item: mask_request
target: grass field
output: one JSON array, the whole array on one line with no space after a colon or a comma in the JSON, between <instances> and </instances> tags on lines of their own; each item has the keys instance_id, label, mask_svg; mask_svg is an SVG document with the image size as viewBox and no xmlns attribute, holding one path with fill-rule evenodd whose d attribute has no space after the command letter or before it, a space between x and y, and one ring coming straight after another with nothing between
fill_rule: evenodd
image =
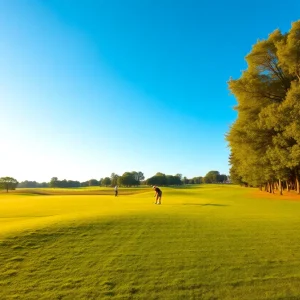
<instances>
[{"instance_id":1,"label":"grass field","mask_svg":"<svg viewBox=\"0 0 300 300\"><path fill-rule=\"evenodd\" d=\"M203 185L191 188L163 188L163 206L153 205L153 191L149 189L134 189L125 196L125 190L120 190L120 197L116 198L111 195L68 195L62 191L62 195L45 195L29 192L0 194L0 299L212 299L247 299L251 300L268 299L300 299L300 202L291 197L270 195L256 190L224 185L224 186Z\"/></svg>"}]
</instances>

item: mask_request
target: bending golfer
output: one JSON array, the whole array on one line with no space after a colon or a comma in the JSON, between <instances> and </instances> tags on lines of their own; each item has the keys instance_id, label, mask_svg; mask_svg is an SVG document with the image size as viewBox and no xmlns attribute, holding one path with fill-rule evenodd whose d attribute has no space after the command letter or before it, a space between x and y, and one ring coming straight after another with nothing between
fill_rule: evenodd
<instances>
[{"instance_id":1,"label":"bending golfer","mask_svg":"<svg viewBox=\"0 0 300 300\"><path fill-rule=\"evenodd\" d=\"M162 192L157 186L153 186L153 188L155 191L155 196L154 196L156 199L155 204L156 204L160 205L161 204Z\"/></svg>"}]
</instances>

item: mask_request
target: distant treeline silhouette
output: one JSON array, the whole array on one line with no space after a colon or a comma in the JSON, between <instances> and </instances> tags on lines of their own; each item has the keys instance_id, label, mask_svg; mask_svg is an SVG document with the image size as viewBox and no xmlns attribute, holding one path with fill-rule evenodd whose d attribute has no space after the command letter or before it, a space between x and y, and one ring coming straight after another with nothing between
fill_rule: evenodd
<instances>
[{"instance_id":1,"label":"distant treeline silhouette","mask_svg":"<svg viewBox=\"0 0 300 300\"><path fill-rule=\"evenodd\" d=\"M60 180L56 177L52 177L49 182L44 182L30 181L26 180L19 183L17 185L18 188L74 188L83 187L100 186L104 186L108 187L117 185L127 187L143 185L175 186L186 184L218 183L228 182L229 179L227 175L221 174L217 171L211 171L207 173L204 177L200 176L191 178L183 177L182 174L171 175L167 175L163 173L158 172L153 176L147 179L145 179L144 175L141 171L137 172L133 171L131 172L126 172L121 176L113 172L110 177L104 177L99 180L95 179L91 179L87 181L82 182L74 180ZM16 184L13 186L16 187Z\"/></svg>"}]
</instances>

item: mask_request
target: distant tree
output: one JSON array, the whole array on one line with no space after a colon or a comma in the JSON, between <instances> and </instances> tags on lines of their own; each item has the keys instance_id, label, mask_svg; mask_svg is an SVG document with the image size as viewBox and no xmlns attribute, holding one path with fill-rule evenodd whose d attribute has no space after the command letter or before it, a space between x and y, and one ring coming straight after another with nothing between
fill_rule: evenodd
<instances>
[{"instance_id":1,"label":"distant tree","mask_svg":"<svg viewBox=\"0 0 300 300\"><path fill-rule=\"evenodd\" d=\"M205 176L204 176L202 180L204 184L205 183L211 183L210 179Z\"/></svg>"},{"instance_id":2,"label":"distant tree","mask_svg":"<svg viewBox=\"0 0 300 300\"><path fill-rule=\"evenodd\" d=\"M188 184L189 182L190 181L186 178L188 177L184 177L182 180L184 184Z\"/></svg>"},{"instance_id":3,"label":"distant tree","mask_svg":"<svg viewBox=\"0 0 300 300\"><path fill-rule=\"evenodd\" d=\"M68 187L80 187L80 182L78 181L68 180Z\"/></svg>"},{"instance_id":4,"label":"distant tree","mask_svg":"<svg viewBox=\"0 0 300 300\"><path fill-rule=\"evenodd\" d=\"M57 183L57 187L62 188L68 187L67 186L68 183L66 179L62 180L58 180Z\"/></svg>"},{"instance_id":5,"label":"distant tree","mask_svg":"<svg viewBox=\"0 0 300 300\"><path fill-rule=\"evenodd\" d=\"M102 185L107 186L111 185L111 179L109 177L105 177L102 181Z\"/></svg>"},{"instance_id":6,"label":"distant tree","mask_svg":"<svg viewBox=\"0 0 300 300\"><path fill-rule=\"evenodd\" d=\"M118 181L119 175L118 175L114 173L112 173L111 176L111 184L112 186L116 186L118 183Z\"/></svg>"},{"instance_id":7,"label":"distant tree","mask_svg":"<svg viewBox=\"0 0 300 300\"><path fill-rule=\"evenodd\" d=\"M210 171L206 174L205 179L205 183L217 183L220 175L221 174L217 171Z\"/></svg>"},{"instance_id":8,"label":"distant tree","mask_svg":"<svg viewBox=\"0 0 300 300\"><path fill-rule=\"evenodd\" d=\"M56 177L52 177L49 184L51 188L55 188L58 187L58 178Z\"/></svg>"},{"instance_id":9,"label":"distant tree","mask_svg":"<svg viewBox=\"0 0 300 300\"><path fill-rule=\"evenodd\" d=\"M160 172L158 172L154 175L157 176L165 176L165 174Z\"/></svg>"},{"instance_id":10,"label":"distant tree","mask_svg":"<svg viewBox=\"0 0 300 300\"><path fill-rule=\"evenodd\" d=\"M144 175L141 171L137 172L135 171L131 171L133 172L130 172L133 176L135 179L137 183L138 186L141 182L141 181L145 179Z\"/></svg>"},{"instance_id":11,"label":"distant tree","mask_svg":"<svg viewBox=\"0 0 300 300\"><path fill-rule=\"evenodd\" d=\"M182 180L182 174L178 173L174 176L176 176L180 178L180 180Z\"/></svg>"},{"instance_id":12,"label":"distant tree","mask_svg":"<svg viewBox=\"0 0 300 300\"><path fill-rule=\"evenodd\" d=\"M44 188L49 187L49 183L45 182L40 183L35 181L31 181L25 180L25 181L18 183L18 188Z\"/></svg>"},{"instance_id":13,"label":"distant tree","mask_svg":"<svg viewBox=\"0 0 300 300\"><path fill-rule=\"evenodd\" d=\"M175 176L170 175L166 175L167 183L168 187L169 185L173 185L173 177Z\"/></svg>"},{"instance_id":14,"label":"distant tree","mask_svg":"<svg viewBox=\"0 0 300 300\"><path fill-rule=\"evenodd\" d=\"M218 179L217 177L218 181L218 182L223 183L227 181L227 175L223 174L219 175Z\"/></svg>"},{"instance_id":15,"label":"distant tree","mask_svg":"<svg viewBox=\"0 0 300 300\"><path fill-rule=\"evenodd\" d=\"M57 177L55 177L51 179L50 183L44 182L40 183L35 181L30 181L26 180L22 182L21 181L18 185L19 188L45 188L50 186L53 187L63 188L80 187L80 183L79 181L67 180L66 179L62 180L58 180Z\"/></svg>"},{"instance_id":16,"label":"distant tree","mask_svg":"<svg viewBox=\"0 0 300 300\"><path fill-rule=\"evenodd\" d=\"M25 180L25 181L18 183L18 188L35 188L39 187L39 184L35 181L31 181Z\"/></svg>"},{"instance_id":17,"label":"distant tree","mask_svg":"<svg viewBox=\"0 0 300 300\"><path fill-rule=\"evenodd\" d=\"M143 181L145 178L145 176L144 176L143 172L139 171L138 174L137 180L139 181Z\"/></svg>"},{"instance_id":18,"label":"distant tree","mask_svg":"<svg viewBox=\"0 0 300 300\"><path fill-rule=\"evenodd\" d=\"M52 178L49 185L54 188L71 188L83 186L79 181L69 180L63 179L65 180L59 180L55 177L53 178ZM88 182L87 183L86 181L85 186L88 186Z\"/></svg>"},{"instance_id":19,"label":"distant tree","mask_svg":"<svg viewBox=\"0 0 300 300\"><path fill-rule=\"evenodd\" d=\"M119 185L128 186L135 186L140 184L140 183L137 179L137 172L125 172L123 175L118 178L118 183Z\"/></svg>"},{"instance_id":20,"label":"distant tree","mask_svg":"<svg viewBox=\"0 0 300 300\"><path fill-rule=\"evenodd\" d=\"M157 174L156 172L156 175L146 180L147 185L154 185L167 186L168 184L168 179L166 175L162 173L158 172Z\"/></svg>"},{"instance_id":21,"label":"distant tree","mask_svg":"<svg viewBox=\"0 0 300 300\"><path fill-rule=\"evenodd\" d=\"M18 183L18 182L15 178L9 177L1 177L0 180L0 188L5 189L6 189L6 192L8 192L8 190L14 190L16 187Z\"/></svg>"},{"instance_id":22,"label":"distant tree","mask_svg":"<svg viewBox=\"0 0 300 300\"><path fill-rule=\"evenodd\" d=\"M140 181L144 180L145 179L144 175L141 171L137 172L138 171L131 171L133 172L129 172L127 173L131 173L135 179L136 181L140 183Z\"/></svg>"},{"instance_id":23,"label":"distant tree","mask_svg":"<svg viewBox=\"0 0 300 300\"><path fill-rule=\"evenodd\" d=\"M203 183L203 177L199 176L200 177L194 177L193 180L194 185L195 184L199 184Z\"/></svg>"},{"instance_id":24,"label":"distant tree","mask_svg":"<svg viewBox=\"0 0 300 300\"><path fill-rule=\"evenodd\" d=\"M131 172L125 172L127 173L132 175L132 177L136 180L134 181L138 181L139 178L138 173L139 172L133 171Z\"/></svg>"},{"instance_id":25,"label":"distant tree","mask_svg":"<svg viewBox=\"0 0 300 300\"><path fill-rule=\"evenodd\" d=\"M153 176L151 177L146 180L146 184L149 185L158 185L159 184L157 178L157 176Z\"/></svg>"},{"instance_id":26,"label":"distant tree","mask_svg":"<svg viewBox=\"0 0 300 300\"><path fill-rule=\"evenodd\" d=\"M90 179L89 182L89 186L98 186L99 185L99 181L98 181L95 179Z\"/></svg>"},{"instance_id":27,"label":"distant tree","mask_svg":"<svg viewBox=\"0 0 300 300\"><path fill-rule=\"evenodd\" d=\"M177 186L182 184L182 182L180 177L177 173L175 176L171 175L166 175L163 173L159 172L155 175L147 179L144 183L148 185L152 185L167 186L175 185Z\"/></svg>"},{"instance_id":28,"label":"distant tree","mask_svg":"<svg viewBox=\"0 0 300 300\"><path fill-rule=\"evenodd\" d=\"M182 184L181 179L177 176L170 175L166 175L167 183L167 185L180 185Z\"/></svg>"},{"instance_id":29,"label":"distant tree","mask_svg":"<svg viewBox=\"0 0 300 300\"><path fill-rule=\"evenodd\" d=\"M182 185L182 179L178 174L174 176L173 177L173 185L178 185L176 186L181 185ZM180 173L179 175L181 175Z\"/></svg>"}]
</instances>

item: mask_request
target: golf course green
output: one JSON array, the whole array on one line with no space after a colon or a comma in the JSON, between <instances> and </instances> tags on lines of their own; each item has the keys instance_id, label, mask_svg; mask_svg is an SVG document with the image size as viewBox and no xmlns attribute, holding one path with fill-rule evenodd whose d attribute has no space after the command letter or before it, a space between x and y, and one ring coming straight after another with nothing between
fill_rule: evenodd
<instances>
[{"instance_id":1,"label":"golf course green","mask_svg":"<svg viewBox=\"0 0 300 300\"><path fill-rule=\"evenodd\" d=\"M175 188L163 188L162 205L155 205L152 188L119 189L119 197L113 197L113 188L94 189L95 193L72 190L26 190L0 194L0 299L247 299L251 300L266 299L300 299L300 196L271 195L254 189L228 185L199 185Z\"/></svg>"}]
</instances>

